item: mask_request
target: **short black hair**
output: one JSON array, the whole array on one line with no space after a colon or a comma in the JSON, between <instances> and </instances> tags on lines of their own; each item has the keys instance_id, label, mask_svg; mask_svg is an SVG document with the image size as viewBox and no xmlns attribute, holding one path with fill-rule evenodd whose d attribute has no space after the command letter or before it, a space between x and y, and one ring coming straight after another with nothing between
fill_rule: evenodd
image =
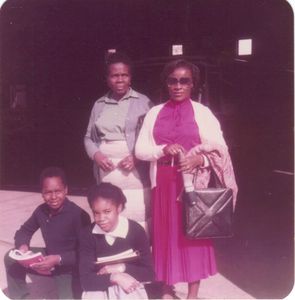
<instances>
[{"instance_id":1,"label":"short black hair","mask_svg":"<svg viewBox=\"0 0 295 300\"><path fill-rule=\"evenodd\" d=\"M122 63L128 66L130 74L132 75L133 66L132 62L128 56L124 53L120 52L114 52L116 53L111 53L107 55L106 59L105 68L105 74L108 75L109 71L109 66L113 64L120 63Z\"/></svg>"},{"instance_id":2,"label":"short black hair","mask_svg":"<svg viewBox=\"0 0 295 300\"><path fill-rule=\"evenodd\" d=\"M99 197L105 198L111 200L117 207L122 204L122 209L124 209L127 200L124 194L120 188L108 182L103 182L98 185L95 185L90 188L88 192L88 196L87 198L90 208L91 208L94 201Z\"/></svg>"},{"instance_id":3,"label":"short black hair","mask_svg":"<svg viewBox=\"0 0 295 300\"><path fill-rule=\"evenodd\" d=\"M66 175L63 169L59 167L53 166L49 167L48 167L43 170L40 175L40 179L39 180L41 189L42 189L44 180L47 178L55 177L59 177L64 185L65 186L67 186L67 180Z\"/></svg>"},{"instance_id":4,"label":"short black hair","mask_svg":"<svg viewBox=\"0 0 295 300\"><path fill-rule=\"evenodd\" d=\"M166 81L170 74L174 72L176 69L181 68L185 68L191 71L193 84L192 97L192 98L196 98L198 96L198 92L200 83L200 71L199 67L192 63L186 60L182 59L179 59L168 62L165 66L161 74L161 80L163 95L166 99L168 97L168 93Z\"/></svg>"}]
</instances>

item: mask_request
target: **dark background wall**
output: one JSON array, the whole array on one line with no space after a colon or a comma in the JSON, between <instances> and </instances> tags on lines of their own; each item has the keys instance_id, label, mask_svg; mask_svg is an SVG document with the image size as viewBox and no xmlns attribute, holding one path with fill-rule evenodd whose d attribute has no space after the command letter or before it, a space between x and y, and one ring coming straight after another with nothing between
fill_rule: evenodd
<instances>
[{"instance_id":1,"label":"dark background wall","mask_svg":"<svg viewBox=\"0 0 295 300\"><path fill-rule=\"evenodd\" d=\"M1 40L1 170L0 186L6 189L36 190L40 170L49 165L58 165L64 167L68 174L71 192L83 194L92 181L92 165L84 150L83 139L92 105L106 90L102 67L106 49L113 48L124 51L135 61L134 88L147 94L156 104L159 100L159 75L165 62L170 58L170 45L179 43L184 45L184 56L198 64L202 70L204 88L203 101L210 106L221 122L231 152L240 190L236 216L236 245L230 249L221 241L217 242L218 254L223 258L220 267L224 274L257 297L266 298L285 296L293 282L293 144L293 99L293 12L287 1L279 0L208 0L174 1L54 0L8 0L0 10ZM236 43L239 38L253 38L253 56L240 58L236 54ZM259 269L259 262L264 261L268 267ZM270 278L269 273L281 274ZM282 248L276 247L278 240ZM256 274L250 273L256 268Z\"/></svg>"},{"instance_id":2,"label":"dark background wall","mask_svg":"<svg viewBox=\"0 0 295 300\"><path fill-rule=\"evenodd\" d=\"M5 185L34 185L41 169L46 165L57 164L67 168L72 185L84 187L92 178L90 163L83 148L82 141L92 103L106 91L102 67L106 49L113 48L125 51L135 62L134 87L150 96L154 102L158 102L159 74L170 53L170 44L183 43L186 56L205 67L208 77L209 104L224 124L231 146L245 149L242 145L246 145L245 155L252 158L254 163L265 159L265 149L274 156L268 163L270 168L281 168L285 170L292 168L292 154L293 88L292 84L293 18L292 11L287 2L281 0L255 1L236 0L176 1L78 1L54 1L11 0L6 2L1 11L1 98L2 122L1 183ZM253 38L254 54L244 62L235 60L237 38ZM25 92L26 105L24 109L12 108L13 94L20 84Z\"/></svg>"}]
</instances>

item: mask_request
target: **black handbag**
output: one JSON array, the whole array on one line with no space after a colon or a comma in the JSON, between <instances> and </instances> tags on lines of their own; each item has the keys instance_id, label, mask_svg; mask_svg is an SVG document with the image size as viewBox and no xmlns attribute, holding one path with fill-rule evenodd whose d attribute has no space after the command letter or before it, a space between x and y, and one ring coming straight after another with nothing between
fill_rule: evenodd
<instances>
[{"instance_id":1,"label":"black handbag","mask_svg":"<svg viewBox=\"0 0 295 300\"><path fill-rule=\"evenodd\" d=\"M232 189L223 187L222 188L221 183L213 169L212 168L210 182L209 186L213 184L215 187L211 187L189 191L190 189L185 188L182 196L183 204L183 214L185 236L191 239L197 239L214 238L229 237L233 236L232 226L233 220L233 194Z\"/></svg>"}]
</instances>

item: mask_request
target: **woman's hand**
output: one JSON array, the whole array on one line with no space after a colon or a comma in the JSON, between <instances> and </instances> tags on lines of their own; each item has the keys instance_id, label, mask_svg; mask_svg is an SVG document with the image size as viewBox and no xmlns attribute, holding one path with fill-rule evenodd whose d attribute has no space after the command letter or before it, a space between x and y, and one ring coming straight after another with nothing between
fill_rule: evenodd
<instances>
[{"instance_id":1,"label":"woman's hand","mask_svg":"<svg viewBox=\"0 0 295 300\"><path fill-rule=\"evenodd\" d=\"M181 159L179 163L180 166L179 171L186 173L192 173L195 169L196 168L203 165L204 163L204 159L202 155L200 154L195 154L197 155L188 156Z\"/></svg>"},{"instance_id":2,"label":"woman's hand","mask_svg":"<svg viewBox=\"0 0 295 300\"><path fill-rule=\"evenodd\" d=\"M111 160L99 151L97 151L94 156L94 160L99 167L104 171L111 171L115 169L115 166Z\"/></svg>"},{"instance_id":3,"label":"woman's hand","mask_svg":"<svg viewBox=\"0 0 295 300\"><path fill-rule=\"evenodd\" d=\"M111 276L111 281L116 284L120 286L126 293L130 293L134 291L139 287L141 286L141 283L135 279L135 278L130 275L126 273L113 273Z\"/></svg>"},{"instance_id":4,"label":"woman's hand","mask_svg":"<svg viewBox=\"0 0 295 300\"><path fill-rule=\"evenodd\" d=\"M177 155L181 152L184 152L185 151L183 147L184 146L182 146L178 144L169 144L171 145L167 145L163 148L163 152L165 155L169 155L173 156Z\"/></svg>"},{"instance_id":5,"label":"woman's hand","mask_svg":"<svg viewBox=\"0 0 295 300\"><path fill-rule=\"evenodd\" d=\"M132 155L128 155L128 156L121 160L118 164L118 168L122 169L122 170L130 172L133 169L135 165L135 157Z\"/></svg>"},{"instance_id":6,"label":"woman's hand","mask_svg":"<svg viewBox=\"0 0 295 300\"><path fill-rule=\"evenodd\" d=\"M122 273L124 272L126 268L124 263L118 263L120 264L115 264L107 265L101 268L97 273L97 275L109 274L116 273Z\"/></svg>"},{"instance_id":7,"label":"woman's hand","mask_svg":"<svg viewBox=\"0 0 295 300\"><path fill-rule=\"evenodd\" d=\"M56 266L54 265L59 265L60 261L60 256L58 255L47 255L49 256L45 256L43 261L30 265L30 267L34 270L38 272L39 271L50 271Z\"/></svg>"}]
</instances>

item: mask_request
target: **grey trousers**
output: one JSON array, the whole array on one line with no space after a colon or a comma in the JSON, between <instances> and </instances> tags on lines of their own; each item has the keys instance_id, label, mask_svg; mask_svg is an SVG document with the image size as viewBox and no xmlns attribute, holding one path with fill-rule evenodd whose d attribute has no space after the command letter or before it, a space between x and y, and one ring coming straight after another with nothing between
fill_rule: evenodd
<instances>
[{"instance_id":1,"label":"grey trousers","mask_svg":"<svg viewBox=\"0 0 295 300\"><path fill-rule=\"evenodd\" d=\"M9 297L12 299L25 299L29 294L28 288L26 282L26 274L32 274L40 276L48 276L46 275L41 275L29 268L25 268L16 261L10 258L7 252L4 258L5 265ZM52 275L48 275L54 278L57 292L59 299L69 299L80 298L76 294L80 292L75 293L75 298L74 295L73 289L79 290L79 287L77 287L78 281L73 278L74 276L70 273L60 273L56 272ZM34 252L40 252L44 253L45 248L30 248Z\"/></svg>"}]
</instances>

